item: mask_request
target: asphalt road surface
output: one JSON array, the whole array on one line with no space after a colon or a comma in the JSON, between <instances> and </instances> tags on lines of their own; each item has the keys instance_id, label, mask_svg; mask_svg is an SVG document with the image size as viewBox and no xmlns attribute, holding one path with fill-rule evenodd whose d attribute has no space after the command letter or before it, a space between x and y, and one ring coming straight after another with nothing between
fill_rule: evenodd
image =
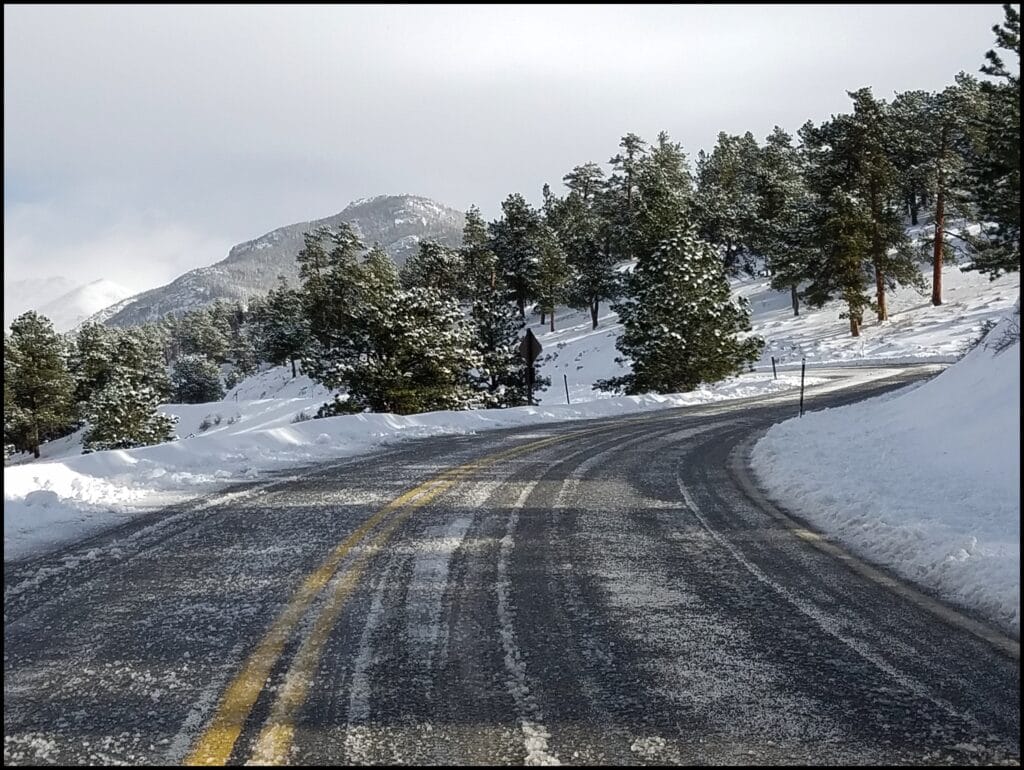
<instances>
[{"instance_id":1,"label":"asphalt road surface","mask_svg":"<svg viewBox=\"0 0 1024 770\"><path fill-rule=\"evenodd\" d=\"M771 424L794 415L794 395L786 395L640 415L410 442L186 508L170 510L62 552L5 567L4 682L5 764L273 764L626 764L1017 763L1020 755L1019 656L1011 640L945 616L816 542L815 535L773 515L749 488L741 448ZM921 376L894 371L893 377L811 399L812 409L857 400Z\"/></svg>"}]
</instances>

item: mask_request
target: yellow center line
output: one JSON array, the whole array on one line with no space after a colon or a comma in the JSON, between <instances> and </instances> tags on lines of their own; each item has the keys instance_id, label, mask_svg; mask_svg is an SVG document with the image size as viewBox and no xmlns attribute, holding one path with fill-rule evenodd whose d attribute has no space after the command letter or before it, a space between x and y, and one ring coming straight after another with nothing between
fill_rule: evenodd
<instances>
[{"instance_id":1,"label":"yellow center line","mask_svg":"<svg viewBox=\"0 0 1024 770\"><path fill-rule=\"evenodd\" d=\"M399 524L418 508L426 504L466 476L495 463L553 444L610 428L605 427L539 440L453 468L395 498L367 520L331 552L327 559L306 578L225 691L209 724L186 759L184 765L225 765L270 674L278 660L291 634L316 597L331 580L339 565L358 543L395 510L405 508L378 536L337 586L333 595L297 655L293 670L297 672L311 672L319 660L319 651L342 605L358 581L372 552L379 548ZM273 748L268 753L283 760L293 731L289 716L304 702L309 683L286 688L287 697L279 700L273 712L282 718L271 719L271 724L261 735L258 745ZM292 678L290 671L289 681L308 678L308 674Z\"/></svg>"}]
</instances>

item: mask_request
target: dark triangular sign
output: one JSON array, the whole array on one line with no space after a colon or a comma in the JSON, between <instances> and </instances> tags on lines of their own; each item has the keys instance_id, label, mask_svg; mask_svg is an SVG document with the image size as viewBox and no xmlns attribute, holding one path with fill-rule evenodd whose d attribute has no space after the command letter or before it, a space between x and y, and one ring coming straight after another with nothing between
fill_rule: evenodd
<instances>
[{"instance_id":1,"label":"dark triangular sign","mask_svg":"<svg viewBox=\"0 0 1024 770\"><path fill-rule=\"evenodd\" d=\"M542 346L536 338L531 330L528 329L526 335L522 341L519 348L521 356L527 360L528 365L532 365L542 351Z\"/></svg>"}]
</instances>

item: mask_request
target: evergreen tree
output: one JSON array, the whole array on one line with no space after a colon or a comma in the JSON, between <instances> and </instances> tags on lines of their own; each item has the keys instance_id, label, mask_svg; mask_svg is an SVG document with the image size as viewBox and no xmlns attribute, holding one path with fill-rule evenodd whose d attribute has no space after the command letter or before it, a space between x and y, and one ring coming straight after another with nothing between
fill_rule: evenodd
<instances>
[{"instance_id":1,"label":"evergreen tree","mask_svg":"<svg viewBox=\"0 0 1024 770\"><path fill-rule=\"evenodd\" d=\"M920 273L904 229L898 203L900 196L899 176L894 163L893 119L886 104L872 97L870 89L865 88L849 93L854 103L854 113L841 122L839 152L847 153L854 173L849 181L856 196L866 204L869 217L869 252L875 279L875 308L879 322L888 319L886 290L901 284L921 285Z\"/></svg>"},{"instance_id":2,"label":"evergreen tree","mask_svg":"<svg viewBox=\"0 0 1024 770\"><path fill-rule=\"evenodd\" d=\"M1005 22L993 27L997 47L1016 57L1016 63L1007 64L996 50L989 50L985 55L987 63L980 68L982 72L997 80L981 82L980 108L974 117L972 131L974 148L970 164L970 194L983 222L991 223L974 242L976 252L971 268L989 274L993 279L1003 273L1020 270L1021 235L1020 166L1020 11L1010 4L1004 4Z\"/></svg>"},{"instance_id":3,"label":"evergreen tree","mask_svg":"<svg viewBox=\"0 0 1024 770\"><path fill-rule=\"evenodd\" d=\"M701 237L721 250L727 270L732 276L743 270L753 274L753 255L749 242L753 226L752 217L756 207L756 173L759 150L756 141L750 132L741 137L720 132L712 154L700 151L697 164L697 187L695 195L696 218Z\"/></svg>"},{"instance_id":4,"label":"evergreen tree","mask_svg":"<svg viewBox=\"0 0 1024 770\"><path fill-rule=\"evenodd\" d=\"M477 207L472 205L467 212L460 250L460 255L464 273L461 281L467 293L466 299L471 301L492 291L497 284L499 268L496 257L491 247L487 226L483 220Z\"/></svg>"},{"instance_id":5,"label":"evergreen tree","mask_svg":"<svg viewBox=\"0 0 1024 770\"><path fill-rule=\"evenodd\" d=\"M39 446L45 441L59 437L71 429L73 422L73 403L74 383L67 367L64 341L54 330L50 320L32 311L28 311L15 319L10 326L10 336L5 338L4 357L5 383L10 393L5 388L5 424L11 422L9 434L12 443L19 451L31 451L36 458L40 457Z\"/></svg>"},{"instance_id":6,"label":"evergreen tree","mask_svg":"<svg viewBox=\"0 0 1024 770\"><path fill-rule=\"evenodd\" d=\"M641 164L647 152L646 142L635 134L630 133L622 138L619 145L622 151L609 159L612 171L602 191L599 207L606 226L609 250L613 250L619 260L629 261L637 258L642 248L638 240L637 212L638 204L638 180L641 170Z\"/></svg>"},{"instance_id":7,"label":"evergreen tree","mask_svg":"<svg viewBox=\"0 0 1024 770\"><path fill-rule=\"evenodd\" d=\"M592 328L597 328L600 302L615 298L621 289L616 266L616 256L611 246L612 230L600 215L598 207L602 194L600 171L595 164L586 164L575 169L563 178L570 190L568 196L555 204L547 223L555 228L571 272L571 282L567 289L567 301L573 308L590 310Z\"/></svg>"},{"instance_id":8,"label":"evergreen tree","mask_svg":"<svg viewBox=\"0 0 1024 770\"><path fill-rule=\"evenodd\" d=\"M623 333L616 345L623 357L618 362L632 364L631 374L596 383L595 388L622 391L631 394L650 392L668 393L690 391L705 382L713 382L740 372L760 355L764 342L758 337L740 337L751 328L745 300L733 303L724 266L711 245L701 240L693 226L682 226L650 255L639 260L630 278L628 299L615 306L623 325Z\"/></svg>"},{"instance_id":9,"label":"evergreen tree","mask_svg":"<svg viewBox=\"0 0 1024 770\"><path fill-rule=\"evenodd\" d=\"M470 314L475 336L478 365L470 374L473 387L479 394L481 405L486 408L521 406L528 403L526 362L519 353L520 335L524 325L515 308L506 298L508 293L502 285L484 287L474 298Z\"/></svg>"},{"instance_id":10,"label":"evergreen tree","mask_svg":"<svg viewBox=\"0 0 1024 770\"><path fill-rule=\"evenodd\" d=\"M297 376L296 361L300 359L309 339L309 330L308 323L303 311L302 297L298 292L289 288L283 276L279 278L279 286L270 291L265 302L254 313L254 334L256 338L257 354L264 360L276 365L291 364L292 377Z\"/></svg>"},{"instance_id":11,"label":"evergreen tree","mask_svg":"<svg viewBox=\"0 0 1024 770\"><path fill-rule=\"evenodd\" d=\"M460 298L466 296L467 290L464 284L465 272L461 252L434 241L422 241L418 252L410 257L402 267L399 273L402 286L407 289L418 287L431 288L448 295Z\"/></svg>"},{"instance_id":12,"label":"evergreen tree","mask_svg":"<svg viewBox=\"0 0 1024 770\"><path fill-rule=\"evenodd\" d=\"M123 372L118 372L109 382L93 395L87 407L88 427L83 438L84 452L118 449L127 449L174 440L173 428L176 418L158 412L157 407L161 401L160 395L150 386L139 385Z\"/></svg>"},{"instance_id":13,"label":"evergreen tree","mask_svg":"<svg viewBox=\"0 0 1024 770\"><path fill-rule=\"evenodd\" d=\"M117 365L118 331L95 322L87 322L79 327L73 341L69 357L69 369L75 383L74 402L79 409L83 409L92 396L109 382Z\"/></svg>"},{"instance_id":14,"label":"evergreen tree","mask_svg":"<svg viewBox=\"0 0 1024 770\"><path fill-rule=\"evenodd\" d=\"M164 342L162 329L156 324L146 324L139 327L132 327L119 330L117 340L116 371L135 388L147 388L161 401L168 399L173 391L163 355Z\"/></svg>"},{"instance_id":15,"label":"evergreen tree","mask_svg":"<svg viewBox=\"0 0 1024 770\"><path fill-rule=\"evenodd\" d=\"M499 269L505 284L510 288L521 316L525 320L525 305L534 297L538 254L537 243L537 233L540 223L539 215L519 193L509 195L502 205L503 217L490 225L491 249L497 257Z\"/></svg>"},{"instance_id":16,"label":"evergreen tree","mask_svg":"<svg viewBox=\"0 0 1024 770\"><path fill-rule=\"evenodd\" d=\"M799 284L808 278L813 257L810 217L811 200L801 172L800 152L792 146L792 138L779 127L775 127L762 146L756 168L755 196L756 204L749 240L750 248L764 259L771 276L770 282L773 289L789 291L794 315L799 316Z\"/></svg>"},{"instance_id":17,"label":"evergreen tree","mask_svg":"<svg viewBox=\"0 0 1024 770\"><path fill-rule=\"evenodd\" d=\"M175 362L171 378L174 389L174 403L188 404L204 403L222 400L224 396L224 390L217 365L202 356L187 353Z\"/></svg>"},{"instance_id":18,"label":"evergreen tree","mask_svg":"<svg viewBox=\"0 0 1024 770\"><path fill-rule=\"evenodd\" d=\"M672 235L681 218L691 219L693 199L693 181L686 156L680 144L672 142L667 132L661 131L658 136L658 142L639 160L636 181L637 188L634 244L639 248L638 254L646 255L656 250L661 242Z\"/></svg>"},{"instance_id":19,"label":"evergreen tree","mask_svg":"<svg viewBox=\"0 0 1024 770\"><path fill-rule=\"evenodd\" d=\"M176 329L177 339L177 350L183 355L201 355L217 362L225 361L229 348L230 328L222 308L216 305L206 308L202 308L183 314L178 321Z\"/></svg>"},{"instance_id":20,"label":"evergreen tree","mask_svg":"<svg viewBox=\"0 0 1024 770\"><path fill-rule=\"evenodd\" d=\"M536 286L536 297L543 311L550 314L550 330L555 332L555 307L566 300L567 286L571 275L565 254L554 231L547 224L542 224L538 230L537 240L538 254Z\"/></svg>"},{"instance_id":21,"label":"evergreen tree","mask_svg":"<svg viewBox=\"0 0 1024 770\"><path fill-rule=\"evenodd\" d=\"M965 203L959 189L963 180L968 131L967 121L977 100L978 82L961 72L955 84L936 94L915 91L898 94L891 107L896 128L896 164L904 181L905 192L911 185L918 191L914 193L916 201L934 200L934 237L922 240L926 247L930 245L933 269L932 305L942 305L942 265L952 258L952 248L944 230L949 211L966 213ZM912 207L912 224L917 224L917 209Z\"/></svg>"}]
</instances>

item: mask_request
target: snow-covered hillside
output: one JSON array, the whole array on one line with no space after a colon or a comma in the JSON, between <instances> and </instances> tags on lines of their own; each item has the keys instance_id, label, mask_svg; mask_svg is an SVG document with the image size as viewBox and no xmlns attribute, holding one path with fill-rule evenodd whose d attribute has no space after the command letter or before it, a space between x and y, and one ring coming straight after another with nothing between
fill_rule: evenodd
<instances>
[{"instance_id":1,"label":"snow-covered hillside","mask_svg":"<svg viewBox=\"0 0 1024 770\"><path fill-rule=\"evenodd\" d=\"M1011 274L994 281L981 274L951 266L944 269L945 304L936 308L930 304L930 293L924 296L912 288L902 288L889 294L890 321L880 324L868 318L858 339L850 336L848 323L839 317L844 305L835 301L818 310L803 306L799 317L793 317L789 294L773 291L764 278L735 281L734 294L746 297L751 307L753 332L763 337L767 345L755 370L771 372L771 359L774 355L779 369L798 369L802 358L806 358L810 372L818 365L852 365L874 363L927 362L950 363L958 359L986 321L995 321L1014 305L1020 292L1020 274ZM617 354L614 344L621 330L614 313L603 307L599 329L592 330L588 313L567 311L556 314L556 333L536 324L531 327L544 347L542 372L552 378L552 387L541 396L543 403L565 403L563 376L567 378L572 401L603 397L590 388L595 381L624 373L624 369L614 362ZM930 279L930 266L922 265L922 274Z\"/></svg>"},{"instance_id":2,"label":"snow-covered hillside","mask_svg":"<svg viewBox=\"0 0 1024 770\"><path fill-rule=\"evenodd\" d=\"M934 379L895 394L841 408L814 413L774 426L755 448L753 455L756 473L767 490L816 527L830 533L857 552L1019 633L1020 613L1020 303L969 355Z\"/></svg>"}]
</instances>

